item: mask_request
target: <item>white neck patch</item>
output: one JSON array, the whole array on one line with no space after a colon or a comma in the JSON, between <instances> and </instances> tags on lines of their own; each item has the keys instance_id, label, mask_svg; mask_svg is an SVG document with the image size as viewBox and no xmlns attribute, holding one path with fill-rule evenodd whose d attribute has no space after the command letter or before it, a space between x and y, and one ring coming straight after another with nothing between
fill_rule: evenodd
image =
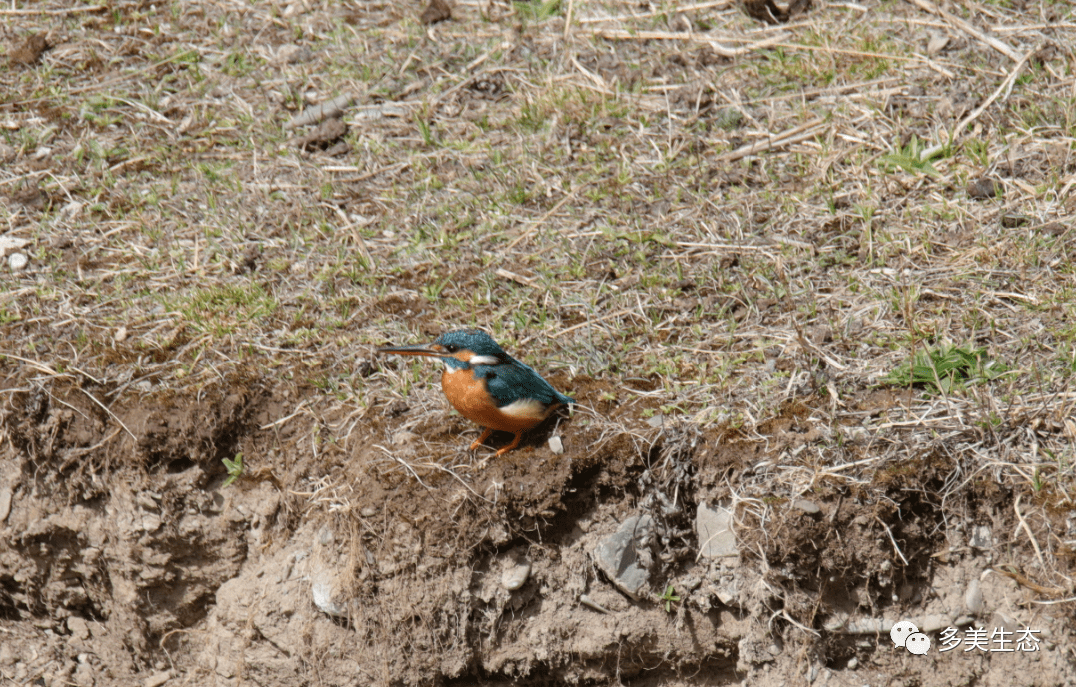
<instances>
[{"instance_id":1,"label":"white neck patch","mask_svg":"<svg viewBox=\"0 0 1076 687\"><path fill-rule=\"evenodd\" d=\"M475 355L470 358L468 362L471 366L482 365L496 365L501 363L501 360L493 356Z\"/></svg>"}]
</instances>

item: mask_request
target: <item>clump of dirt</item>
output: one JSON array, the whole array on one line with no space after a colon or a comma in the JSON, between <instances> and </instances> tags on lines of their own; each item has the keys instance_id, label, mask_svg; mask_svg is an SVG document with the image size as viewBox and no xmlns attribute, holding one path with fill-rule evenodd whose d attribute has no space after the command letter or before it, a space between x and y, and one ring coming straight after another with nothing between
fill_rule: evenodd
<instances>
[{"instance_id":1,"label":"clump of dirt","mask_svg":"<svg viewBox=\"0 0 1076 687\"><path fill-rule=\"evenodd\" d=\"M116 674L134 674L155 665L170 634L190 628L205 618L220 584L241 570L254 534L272 526L282 496L267 485L252 513L239 515L219 489L220 457L234 451L248 422L249 395L236 388L184 404L177 398L159 400L156 405L107 408L97 402L103 391L74 385L43 383L8 395L0 419L7 440L2 484L10 505L4 524L6 546L0 566L0 582L5 590L4 616L11 621L29 621L43 631L76 634L68 656L41 656L68 665L73 657L88 652ZM20 662L22 669L33 671L32 665Z\"/></svg>"}]
</instances>

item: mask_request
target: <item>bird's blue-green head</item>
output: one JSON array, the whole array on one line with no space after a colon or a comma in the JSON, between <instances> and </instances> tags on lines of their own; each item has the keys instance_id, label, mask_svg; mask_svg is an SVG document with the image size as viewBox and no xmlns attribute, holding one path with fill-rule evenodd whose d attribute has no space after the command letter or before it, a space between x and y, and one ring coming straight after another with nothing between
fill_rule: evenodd
<instances>
[{"instance_id":1,"label":"bird's blue-green head","mask_svg":"<svg viewBox=\"0 0 1076 687\"><path fill-rule=\"evenodd\" d=\"M436 357L440 358L447 366L459 369L481 365L497 365L511 360L510 356L485 332L477 329L464 329L447 332L441 335L432 344L424 345L379 348L377 352Z\"/></svg>"}]
</instances>

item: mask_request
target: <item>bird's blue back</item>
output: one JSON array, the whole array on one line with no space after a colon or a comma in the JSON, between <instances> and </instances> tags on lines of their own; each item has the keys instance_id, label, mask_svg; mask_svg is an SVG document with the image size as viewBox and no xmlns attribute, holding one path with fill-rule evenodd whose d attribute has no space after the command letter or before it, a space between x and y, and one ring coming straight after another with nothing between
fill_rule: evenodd
<instances>
[{"instance_id":1,"label":"bird's blue back","mask_svg":"<svg viewBox=\"0 0 1076 687\"><path fill-rule=\"evenodd\" d=\"M474 368L474 377L486 380L487 388L500 408L520 400L527 399L537 400L546 405L557 403L566 405L576 403L573 399L558 392L533 369L509 356L507 362L495 365L479 365Z\"/></svg>"},{"instance_id":2,"label":"bird's blue back","mask_svg":"<svg viewBox=\"0 0 1076 687\"><path fill-rule=\"evenodd\" d=\"M442 345L451 344L480 356L495 358L501 362L494 364L481 364L473 366L473 373L476 379L485 379L489 391L499 408L523 399L533 399L547 405L555 403L566 404L575 404L575 400L558 392L533 369L509 355L487 334L480 330L457 330L440 335L436 342ZM455 359L447 358L446 363L455 364Z\"/></svg>"}]
</instances>

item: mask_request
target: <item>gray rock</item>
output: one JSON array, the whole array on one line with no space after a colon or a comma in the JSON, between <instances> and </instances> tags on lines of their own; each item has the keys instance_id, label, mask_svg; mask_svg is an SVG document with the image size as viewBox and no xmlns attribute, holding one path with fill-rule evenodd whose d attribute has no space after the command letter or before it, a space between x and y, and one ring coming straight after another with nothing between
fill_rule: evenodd
<instances>
[{"instance_id":1,"label":"gray rock","mask_svg":"<svg viewBox=\"0 0 1076 687\"><path fill-rule=\"evenodd\" d=\"M696 520L696 528L699 539L700 553L702 557L713 559L739 557L739 552L736 542L732 511L720 506L715 509L711 509L704 503L699 503Z\"/></svg>"},{"instance_id":2,"label":"gray rock","mask_svg":"<svg viewBox=\"0 0 1076 687\"><path fill-rule=\"evenodd\" d=\"M978 200L992 199L1002 192L1003 188L997 180L987 177L981 177L967 184L967 193L970 198Z\"/></svg>"},{"instance_id":3,"label":"gray rock","mask_svg":"<svg viewBox=\"0 0 1076 687\"><path fill-rule=\"evenodd\" d=\"M716 588L716 596L721 603L727 606L732 606L739 598L739 592L738 587L735 581L732 581L727 584L722 584Z\"/></svg>"},{"instance_id":4,"label":"gray rock","mask_svg":"<svg viewBox=\"0 0 1076 687\"><path fill-rule=\"evenodd\" d=\"M693 576L682 579L677 587L678 588L688 592L692 592L700 587L702 580L694 576Z\"/></svg>"},{"instance_id":5,"label":"gray rock","mask_svg":"<svg viewBox=\"0 0 1076 687\"><path fill-rule=\"evenodd\" d=\"M965 608L972 615L978 615L983 609L983 595L981 589L980 582L977 578L969 582L964 596Z\"/></svg>"},{"instance_id":6,"label":"gray rock","mask_svg":"<svg viewBox=\"0 0 1076 687\"><path fill-rule=\"evenodd\" d=\"M141 517L140 525L143 530L150 533L157 531L162 526L163 522L161 518L154 513L146 513L144 512Z\"/></svg>"},{"instance_id":7,"label":"gray rock","mask_svg":"<svg viewBox=\"0 0 1076 687\"><path fill-rule=\"evenodd\" d=\"M821 511L820 507L812 501L805 499L796 499L792 504L793 507L809 514L816 514Z\"/></svg>"},{"instance_id":8,"label":"gray rock","mask_svg":"<svg viewBox=\"0 0 1076 687\"><path fill-rule=\"evenodd\" d=\"M333 531L327 525L323 525L319 530L317 534L317 542L324 546L330 546L334 541Z\"/></svg>"},{"instance_id":9,"label":"gray rock","mask_svg":"<svg viewBox=\"0 0 1076 687\"><path fill-rule=\"evenodd\" d=\"M506 568L501 575L501 584L506 590L513 591L522 587L526 582L531 571L531 564L524 554L521 550L515 550L509 554Z\"/></svg>"},{"instance_id":10,"label":"gray rock","mask_svg":"<svg viewBox=\"0 0 1076 687\"><path fill-rule=\"evenodd\" d=\"M0 523L4 522L8 516L10 512L12 500L12 493L10 487L6 485L0 486Z\"/></svg>"},{"instance_id":11,"label":"gray rock","mask_svg":"<svg viewBox=\"0 0 1076 687\"><path fill-rule=\"evenodd\" d=\"M943 33L930 32L930 35L927 46L927 56L934 56L943 51L950 41L949 37Z\"/></svg>"},{"instance_id":12,"label":"gray rock","mask_svg":"<svg viewBox=\"0 0 1076 687\"><path fill-rule=\"evenodd\" d=\"M327 570L323 569L313 576L311 587L311 591L313 602L322 612L335 617L347 617L347 605L337 598L338 593L336 576Z\"/></svg>"},{"instance_id":13,"label":"gray rock","mask_svg":"<svg viewBox=\"0 0 1076 687\"><path fill-rule=\"evenodd\" d=\"M825 630L833 632L840 632L846 634L888 634L896 622L882 618L853 618L846 614L837 613L822 623Z\"/></svg>"},{"instance_id":14,"label":"gray rock","mask_svg":"<svg viewBox=\"0 0 1076 687\"><path fill-rule=\"evenodd\" d=\"M0 236L0 258L15 250L22 248L30 243L29 239L16 238L5 236Z\"/></svg>"},{"instance_id":15,"label":"gray rock","mask_svg":"<svg viewBox=\"0 0 1076 687\"><path fill-rule=\"evenodd\" d=\"M144 687L160 687L172 678L170 671L160 671L145 679L144 683Z\"/></svg>"},{"instance_id":16,"label":"gray rock","mask_svg":"<svg viewBox=\"0 0 1076 687\"><path fill-rule=\"evenodd\" d=\"M932 614L920 618L916 624L920 632L925 633L930 633L938 631L950 626L952 623L952 619L950 616L941 614Z\"/></svg>"},{"instance_id":17,"label":"gray rock","mask_svg":"<svg viewBox=\"0 0 1076 687\"><path fill-rule=\"evenodd\" d=\"M653 539L653 518L648 515L637 515L628 518L623 522L617 532L602 539L595 547L592 554L595 563L619 589L633 598L640 599L648 584L650 575L649 569L653 564L653 555L650 547Z\"/></svg>"},{"instance_id":18,"label":"gray rock","mask_svg":"<svg viewBox=\"0 0 1076 687\"><path fill-rule=\"evenodd\" d=\"M579 598L579 603L603 614L611 614L611 611L598 603L587 595L582 593Z\"/></svg>"},{"instance_id":19,"label":"gray rock","mask_svg":"<svg viewBox=\"0 0 1076 687\"><path fill-rule=\"evenodd\" d=\"M972 548L986 549L992 547L993 542L991 529L985 525L979 525L972 527L968 543Z\"/></svg>"}]
</instances>

